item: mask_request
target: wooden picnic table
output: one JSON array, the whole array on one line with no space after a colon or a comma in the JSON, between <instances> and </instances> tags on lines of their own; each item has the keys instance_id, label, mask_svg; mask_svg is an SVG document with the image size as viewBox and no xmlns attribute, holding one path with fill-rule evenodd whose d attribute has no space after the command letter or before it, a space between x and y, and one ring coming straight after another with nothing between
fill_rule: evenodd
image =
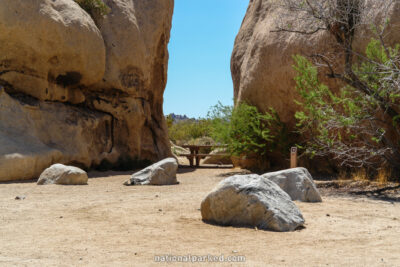
<instances>
[{"instance_id":1,"label":"wooden picnic table","mask_svg":"<svg viewBox=\"0 0 400 267\"><path fill-rule=\"evenodd\" d=\"M190 163L190 166L193 167L194 165L194 158L196 161L196 165L197 167L200 166L200 160L208 156L210 156L210 154L203 154L199 153L200 149L203 148L225 148L228 146L226 145L183 145L182 147L190 150L190 154L181 154L178 156L182 156L187 157Z\"/></svg>"}]
</instances>

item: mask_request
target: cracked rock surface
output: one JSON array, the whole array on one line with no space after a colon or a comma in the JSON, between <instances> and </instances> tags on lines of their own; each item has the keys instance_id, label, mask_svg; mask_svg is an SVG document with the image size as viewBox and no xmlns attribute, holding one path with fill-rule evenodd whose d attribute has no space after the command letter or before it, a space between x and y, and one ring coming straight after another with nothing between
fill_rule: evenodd
<instances>
[{"instance_id":1,"label":"cracked rock surface","mask_svg":"<svg viewBox=\"0 0 400 267\"><path fill-rule=\"evenodd\" d=\"M0 181L30 179L37 178L44 169L55 163L71 164L86 169L107 163L110 168L122 161L146 160L157 161L171 155L162 106L167 77L168 47L174 0L104 0L110 9L107 15L91 17L72 0L3 0L0 5Z\"/></svg>"}]
</instances>

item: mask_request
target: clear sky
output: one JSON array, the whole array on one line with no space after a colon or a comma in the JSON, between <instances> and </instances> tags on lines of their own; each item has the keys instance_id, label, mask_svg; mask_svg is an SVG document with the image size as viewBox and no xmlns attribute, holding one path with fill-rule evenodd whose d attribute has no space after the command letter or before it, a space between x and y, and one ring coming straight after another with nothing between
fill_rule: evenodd
<instances>
[{"instance_id":1,"label":"clear sky","mask_svg":"<svg viewBox=\"0 0 400 267\"><path fill-rule=\"evenodd\" d=\"M249 0L175 0L175 5L169 49L170 60L169 58L168 81L164 97L164 111L166 115L172 113L198 118L206 116L210 107L220 101L227 106L233 104L233 87L230 69L230 58L233 48L234 42L247 8Z\"/></svg>"}]
</instances>

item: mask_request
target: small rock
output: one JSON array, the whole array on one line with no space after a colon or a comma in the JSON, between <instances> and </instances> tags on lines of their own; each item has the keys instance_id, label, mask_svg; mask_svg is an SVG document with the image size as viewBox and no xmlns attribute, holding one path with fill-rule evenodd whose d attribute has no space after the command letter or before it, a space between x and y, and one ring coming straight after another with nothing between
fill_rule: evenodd
<instances>
[{"instance_id":1,"label":"small rock","mask_svg":"<svg viewBox=\"0 0 400 267\"><path fill-rule=\"evenodd\" d=\"M326 214L327 217L330 217L330 214Z\"/></svg>"},{"instance_id":2,"label":"small rock","mask_svg":"<svg viewBox=\"0 0 400 267\"><path fill-rule=\"evenodd\" d=\"M238 251L234 250L233 249L232 253L238 253Z\"/></svg>"},{"instance_id":3,"label":"small rock","mask_svg":"<svg viewBox=\"0 0 400 267\"><path fill-rule=\"evenodd\" d=\"M178 184L176 174L178 168L178 164L175 158L167 158L152 165L140 171L133 174L130 179L123 184L129 186L134 185L174 185Z\"/></svg>"},{"instance_id":4,"label":"small rock","mask_svg":"<svg viewBox=\"0 0 400 267\"><path fill-rule=\"evenodd\" d=\"M87 173L79 168L71 166L67 166L62 164L55 164L43 171L38 180L37 183L39 185L56 184L61 185L86 185L88 181Z\"/></svg>"},{"instance_id":5,"label":"small rock","mask_svg":"<svg viewBox=\"0 0 400 267\"><path fill-rule=\"evenodd\" d=\"M16 195L15 200L23 200L27 197L23 196L17 196Z\"/></svg>"},{"instance_id":6,"label":"small rock","mask_svg":"<svg viewBox=\"0 0 400 267\"><path fill-rule=\"evenodd\" d=\"M162 209L157 210L160 212L162 212Z\"/></svg>"},{"instance_id":7,"label":"small rock","mask_svg":"<svg viewBox=\"0 0 400 267\"><path fill-rule=\"evenodd\" d=\"M156 198L160 196L159 195L155 195Z\"/></svg>"},{"instance_id":8,"label":"small rock","mask_svg":"<svg viewBox=\"0 0 400 267\"><path fill-rule=\"evenodd\" d=\"M60 219L64 217L62 216L59 217Z\"/></svg>"}]
</instances>

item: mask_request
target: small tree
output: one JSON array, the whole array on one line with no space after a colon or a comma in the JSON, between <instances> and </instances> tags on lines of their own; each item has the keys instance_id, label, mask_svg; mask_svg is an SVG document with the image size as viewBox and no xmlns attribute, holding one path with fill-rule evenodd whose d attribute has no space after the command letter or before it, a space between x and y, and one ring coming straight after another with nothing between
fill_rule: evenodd
<instances>
[{"instance_id":1,"label":"small tree","mask_svg":"<svg viewBox=\"0 0 400 267\"><path fill-rule=\"evenodd\" d=\"M398 67L400 62L398 45L393 48L384 46L377 40L373 39L368 46L366 52L367 60L353 66L353 72L374 92L366 94L351 86L346 86L337 93L333 93L329 88L318 80L318 69L306 58L299 56L294 57L298 74L296 78L297 88L302 98L303 111L297 112L296 117L299 122L298 126L303 135L308 136L307 151L313 155L319 155L326 156L331 155L343 165L353 167L379 167L383 165L388 165L396 176L400 171L400 131L398 122L399 116L390 117L387 112L388 107L400 111L400 71Z\"/></svg>"}]
</instances>

